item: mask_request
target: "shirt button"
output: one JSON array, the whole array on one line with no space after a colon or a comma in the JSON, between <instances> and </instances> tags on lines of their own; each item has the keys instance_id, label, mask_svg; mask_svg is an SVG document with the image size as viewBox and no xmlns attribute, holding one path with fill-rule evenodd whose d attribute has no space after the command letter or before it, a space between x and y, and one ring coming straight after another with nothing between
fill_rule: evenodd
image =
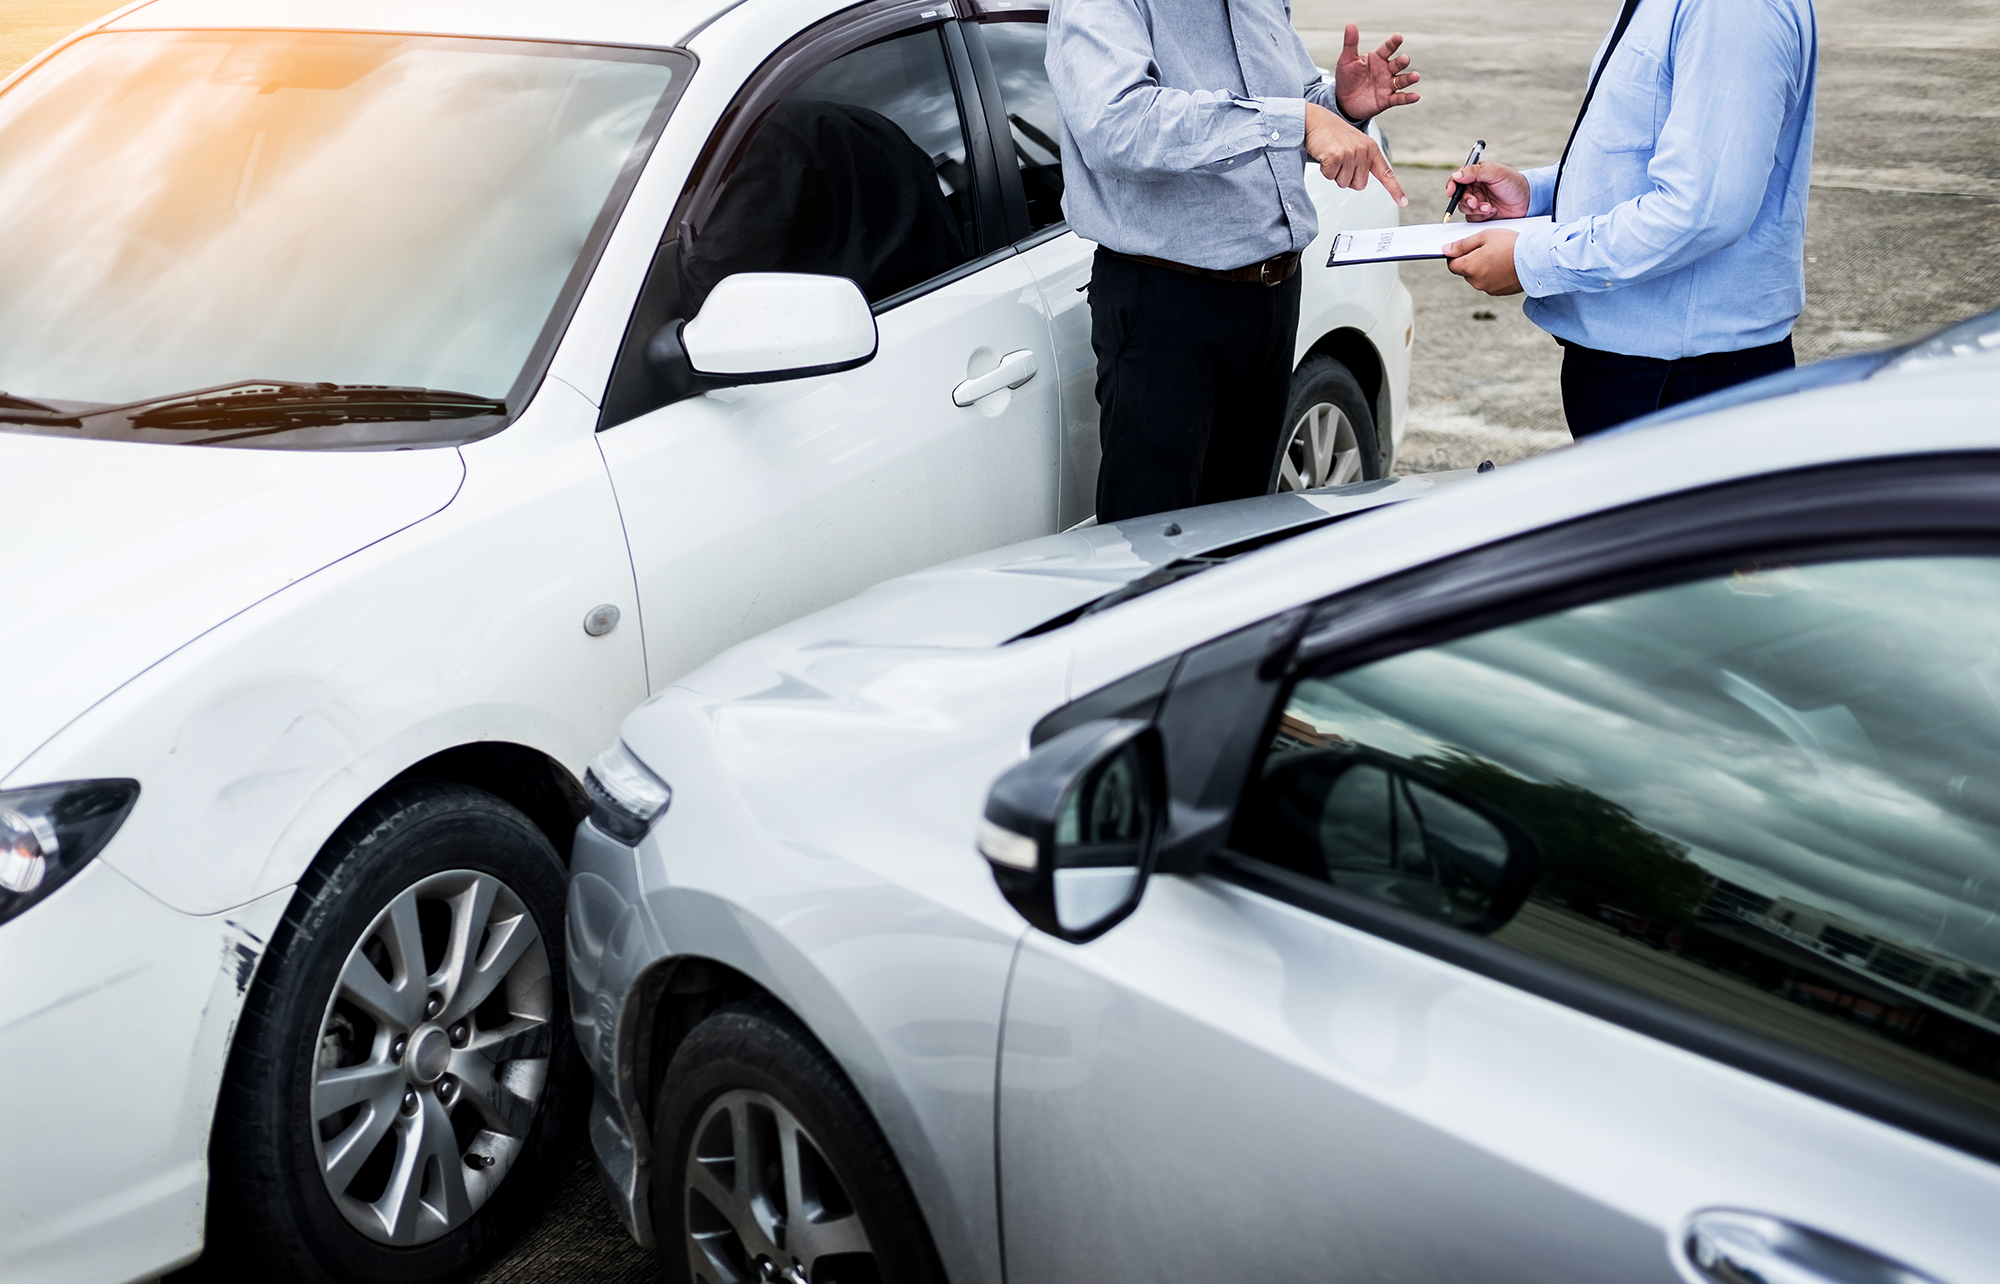
<instances>
[{"instance_id":1,"label":"shirt button","mask_svg":"<svg viewBox=\"0 0 2000 1284\"><path fill-rule=\"evenodd\" d=\"M1280 132L1274 131L1271 136L1274 141L1280 139Z\"/></svg>"}]
</instances>

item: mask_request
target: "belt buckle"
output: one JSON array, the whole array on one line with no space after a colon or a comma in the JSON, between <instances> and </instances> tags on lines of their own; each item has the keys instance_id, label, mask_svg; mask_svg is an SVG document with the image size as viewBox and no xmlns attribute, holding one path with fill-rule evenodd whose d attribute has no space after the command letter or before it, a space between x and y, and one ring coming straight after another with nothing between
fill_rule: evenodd
<instances>
[{"instance_id":1,"label":"belt buckle","mask_svg":"<svg viewBox=\"0 0 2000 1284\"><path fill-rule=\"evenodd\" d=\"M1269 272L1272 262L1270 258L1259 263L1259 283L1269 287L1276 284L1269 279Z\"/></svg>"}]
</instances>

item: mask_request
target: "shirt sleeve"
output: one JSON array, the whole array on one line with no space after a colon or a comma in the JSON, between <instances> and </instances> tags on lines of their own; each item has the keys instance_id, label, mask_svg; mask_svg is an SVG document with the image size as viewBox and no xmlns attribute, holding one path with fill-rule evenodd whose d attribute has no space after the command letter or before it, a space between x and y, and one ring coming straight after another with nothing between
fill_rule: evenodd
<instances>
[{"instance_id":1,"label":"shirt sleeve","mask_svg":"<svg viewBox=\"0 0 2000 1284\"><path fill-rule=\"evenodd\" d=\"M1670 272L1737 241L1748 231L1762 205L1785 116L1800 88L1801 33L1788 14L1764 0L1684 0L1672 41L1673 80L1668 111L1646 172L1651 187L1603 214L1521 233L1515 244L1516 273L1530 296L1605 291ZM1550 213L1531 202L1531 212Z\"/></svg>"},{"instance_id":2,"label":"shirt sleeve","mask_svg":"<svg viewBox=\"0 0 2000 1284\"><path fill-rule=\"evenodd\" d=\"M1103 175L1137 181L1192 171L1265 148L1299 148L1304 140L1303 98L1243 98L1227 90L1188 91L1161 86L1156 78L1147 24L1131 0L1093 0L1056 6L1051 14L1047 66L1059 109L1087 167Z\"/></svg>"},{"instance_id":3,"label":"shirt sleeve","mask_svg":"<svg viewBox=\"0 0 2000 1284\"><path fill-rule=\"evenodd\" d=\"M1558 167L1553 165L1523 171L1528 182L1530 191L1528 211L1525 217L1545 217L1552 213L1555 180Z\"/></svg>"}]
</instances>

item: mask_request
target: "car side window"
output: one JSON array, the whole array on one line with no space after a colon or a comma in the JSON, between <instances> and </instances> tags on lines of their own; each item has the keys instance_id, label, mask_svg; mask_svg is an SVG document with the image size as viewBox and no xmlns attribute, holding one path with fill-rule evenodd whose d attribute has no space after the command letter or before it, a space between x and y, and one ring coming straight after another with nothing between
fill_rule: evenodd
<instances>
[{"instance_id":1,"label":"car side window","mask_svg":"<svg viewBox=\"0 0 2000 1284\"><path fill-rule=\"evenodd\" d=\"M976 255L974 196L967 140L940 30L932 26L869 45L831 61L778 103L761 124L701 225L686 236L681 263L681 314L691 318L720 279L737 272L768 271L837 275L855 280L871 303L880 301L958 266Z\"/></svg>"},{"instance_id":2,"label":"car side window","mask_svg":"<svg viewBox=\"0 0 2000 1284\"><path fill-rule=\"evenodd\" d=\"M1046 66L1047 28L1044 22L1002 22L984 24L981 30L1002 96L1013 149L1025 191L1031 232L1063 222L1059 116Z\"/></svg>"},{"instance_id":3,"label":"car side window","mask_svg":"<svg viewBox=\"0 0 2000 1284\"><path fill-rule=\"evenodd\" d=\"M1238 853L1672 1004L1687 1012L1790 1044L1954 1108L2000 1122L2000 708L2000 558L1940 555L1766 566L1598 602L1295 683L1230 842Z\"/></svg>"}]
</instances>

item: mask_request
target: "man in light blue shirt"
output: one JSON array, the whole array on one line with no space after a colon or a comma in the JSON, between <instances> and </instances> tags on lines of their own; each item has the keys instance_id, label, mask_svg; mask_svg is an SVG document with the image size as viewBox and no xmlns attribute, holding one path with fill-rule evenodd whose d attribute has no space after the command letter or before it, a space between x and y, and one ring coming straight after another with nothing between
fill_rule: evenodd
<instances>
[{"instance_id":1,"label":"man in light blue shirt","mask_svg":"<svg viewBox=\"0 0 2000 1284\"><path fill-rule=\"evenodd\" d=\"M1555 215L1550 225L1518 233L1496 230L1476 233L1446 249L1452 271L1492 296L1526 292L1525 313L1564 344L1563 396L1571 433L1578 437L1794 364L1790 335L1804 302L1804 242L1813 134L1817 44L1812 0L1628 0L1597 64L1564 163L1523 173L1497 163L1469 166L1453 173L1446 190L1462 184L1468 220Z\"/></svg>"},{"instance_id":2,"label":"man in light blue shirt","mask_svg":"<svg viewBox=\"0 0 2000 1284\"><path fill-rule=\"evenodd\" d=\"M1325 84L1292 25L1286 0L1053 0L1046 61L1059 112L1064 214L1075 233L1099 244L1090 291L1102 447L1096 515L1103 522L1195 504L1267 493L1276 475L1299 311L1299 256L1317 234L1316 211L1303 180L1308 155L1331 180L1357 190L1376 177L1401 201L1401 190L1382 153L1357 125L1388 107L1417 100L1408 88L1418 80L1396 36L1365 57L1350 23L1332 85Z\"/></svg>"}]
</instances>

